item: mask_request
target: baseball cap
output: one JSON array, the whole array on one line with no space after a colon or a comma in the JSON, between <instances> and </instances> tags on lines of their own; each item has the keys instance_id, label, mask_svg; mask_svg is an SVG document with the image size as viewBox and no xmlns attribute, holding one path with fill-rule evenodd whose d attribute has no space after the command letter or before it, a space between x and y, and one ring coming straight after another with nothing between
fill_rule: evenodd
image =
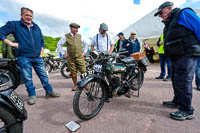
<instances>
[{"instance_id":1,"label":"baseball cap","mask_svg":"<svg viewBox=\"0 0 200 133\"><path fill-rule=\"evenodd\" d=\"M116 35L118 36L122 35L123 37L124 33L122 32L120 32Z\"/></svg>"},{"instance_id":2,"label":"baseball cap","mask_svg":"<svg viewBox=\"0 0 200 133\"><path fill-rule=\"evenodd\" d=\"M165 2L159 6L158 10L157 11L154 15L155 16L159 15L161 12L163 8L164 10L164 8L169 6L173 6L173 2L172 2L166 1L168 2Z\"/></svg>"}]
</instances>

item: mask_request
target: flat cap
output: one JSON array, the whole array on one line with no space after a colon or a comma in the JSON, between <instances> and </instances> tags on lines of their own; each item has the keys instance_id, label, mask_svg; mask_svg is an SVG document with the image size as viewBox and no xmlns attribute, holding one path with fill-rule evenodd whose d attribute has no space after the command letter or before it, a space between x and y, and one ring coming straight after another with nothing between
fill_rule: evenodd
<instances>
[{"instance_id":1,"label":"flat cap","mask_svg":"<svg viewBox=\"0 0 200 133\"><path fill-rule=\"evenodd\" d=\"M164 10L164 8L169 6L173 6L173 2L166 1L168 2L165 2L159 6L158 11L153 15L155 16L159 15L161 12L163 8Z\"/></svg>"},{"instance_id":2,"label":"flat cap","mask_svg":"<svg viewBox=\"0 0 200 133\"><path fill-rule=\"evenodd\" d=\"M69 26L73 28L80 28L80 25L79 25L75 23L71 23Z\"/></svg>"},{"instance_id":3,"label":"flat cap","mask_svg":"<svg viewBox=\"0 0 200 133\"><path fill-rule=\"evenodd\" d=\"M107 24L103 23L101 24L100 25L100 29L103 30L108 31L108 27Z\"/></svg>"}]
</instances>

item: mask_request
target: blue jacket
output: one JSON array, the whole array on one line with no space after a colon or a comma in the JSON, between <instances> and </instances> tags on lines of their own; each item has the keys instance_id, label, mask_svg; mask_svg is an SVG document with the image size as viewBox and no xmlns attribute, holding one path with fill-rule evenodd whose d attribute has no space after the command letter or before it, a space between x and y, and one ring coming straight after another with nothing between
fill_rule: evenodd
<instances>
[{"instance_id":1,"label":"blue jacket","mask_svg":"<svg viewBox=\"0 0 200 133\"><path fill-rule=\"evenodd\" d=\"M182 11L180 15L180 17L178 21L179 24L184 26L189 29L193 31L198 39L198 40L200 44L200 30L199 32L200 26L200 18L194 11L189 9L186 9Z\"/></svg>"},{"instance_id":2,"label":"blue jacket","mask_svg":"<svg viewBox=\"0 0 200 133\"><path fill-rule=\"evenodd\" d=\"M5 26L0 27L0 38L1 40L5 40L7 35L12 34L14 35L15 39L15 40L19 45L17 50L16 51L16 56L34 57L38 57L40 56L41 48L44 47L44 40L40 29L37 24L36 25L33 21L31 28L30 26L30 32L26 24L21 20L19 21L8 21Z\"/></svg>"},{"instance_id":3,"label":"blue jacket","mask_svg":"<svg viewBox=\"0 0 200 133\"><path fill-rule=\"evenodd\" d=\"M139 43L138 38L137 40L136 38L134 42L131 42L130 38L127 40L125 40L122 46L124 49L125 47L128 52L127 56L131 56L129 55L137 52L140 52L140 41ZM130 45L127 47L128 42Z\"/></svg>"}]
</instances>

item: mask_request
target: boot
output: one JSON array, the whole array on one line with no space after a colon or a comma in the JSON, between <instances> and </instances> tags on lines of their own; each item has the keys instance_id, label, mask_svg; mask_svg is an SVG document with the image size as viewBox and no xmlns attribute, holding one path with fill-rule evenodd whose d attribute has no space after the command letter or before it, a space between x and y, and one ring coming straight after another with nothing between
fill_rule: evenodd
<instances>
[{"instance_id":1,"label":"boot","mask_svg":"<svg viewBox=\"0 0 200 133\"><path fill-rule=\"evenodd\" d=\"M74 85L72 89L72 91L76 91L78 89L77 82L77 75L75 74L71 74Z\"/></svg>"}]
</instances>

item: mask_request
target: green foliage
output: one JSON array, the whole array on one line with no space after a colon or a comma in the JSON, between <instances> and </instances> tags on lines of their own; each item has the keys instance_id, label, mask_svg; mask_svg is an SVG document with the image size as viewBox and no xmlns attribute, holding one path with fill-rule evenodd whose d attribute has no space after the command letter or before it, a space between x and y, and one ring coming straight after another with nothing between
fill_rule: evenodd
<instances>
[{"instance_id":1,"label":"green foliage","mask_svg":"<svg viewBox=\"0 0 200 133\"><path fill-rule=\"evenodd\" d=\"M2 53L2 41L0 41L0 53Z\"/></svg>"},{"instance_id":2,"label":"green foliage","mask_svg":"<svg viewBox=\"0 0 200 133\"><path fill-rule=\"evenodd\" d=\"M45 49L49 49L51 51L55 51L57 47L57 43L60 39L60 37L55 38L48 36L44 36L45 44Z\"/></svg>"},{"instance_id":3,"label":"green foliage","mask_svg":"<svg viewBox=\"0 0 200 133\"><path fill-rule=\"evenodd\" d=\"M42 36L44 37L45 45L45 49L49 49L51 51L55 51L57 47L57 43L60 39L60 37L55 38L48 36ZM2 53L2 41L0 41L0 53ZM9 37L8 39L10 39Z\"/></svg>"}]
</instances>

